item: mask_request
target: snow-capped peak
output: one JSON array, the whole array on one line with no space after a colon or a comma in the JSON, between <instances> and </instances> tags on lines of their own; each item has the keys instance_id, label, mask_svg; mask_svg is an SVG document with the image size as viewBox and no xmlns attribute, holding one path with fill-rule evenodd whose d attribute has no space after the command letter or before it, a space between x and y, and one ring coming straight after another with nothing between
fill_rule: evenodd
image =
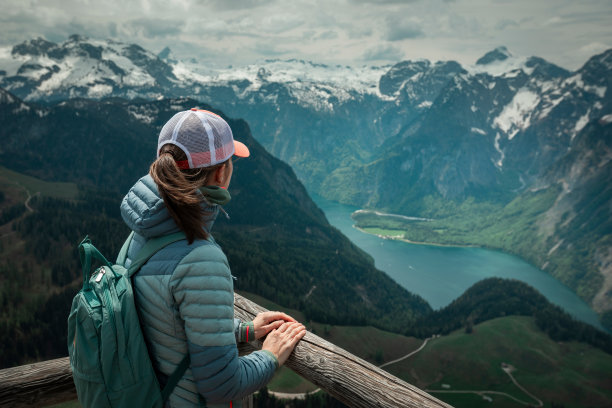
<instances>
[{"instance_id":1,"label":"snow-capped peak","mask_svg":"<svg viewBox=\"0 0 612 408\"><path fill-rule=\"evenodd\" d=\"M484 73L496 77L500 76L511 77L518 75L522 71L527 74L530 75L534 68L528 65L529 58L514 56L506 49L508 48L501 46L487 53L476 61L474 65L467 66L466 69L472 75Z\"/></svg>"},{"instance_id":2,"label":"snow-capped peak","mask_svg":"<svg viewBox=\"0 0 612 408\"><path fill-rule=\"evenodd\" d=\"M512 55L505 46L500 46L491 51L487 52L487 53L476 61L476 65L487 65L498 62L507 60L508 58L512 57Z\"/></svg>"},{"instance_id":3,"label":"snow-capped peak","mask_svg":"<svg viewBox=\"0 0 612 408\"><path fill-rule=\"evenodd\" d=\"M10 79L5 86L10 91L28 90L28 99L37 99L49 95L64 94L69 97L82 95L73 94L77 88L79 93L86 92L87 97L99 98L110 95L119 88L142 87L154 87L171 84L175 79L170 68L150 52L134 44L126 44L110 40L104 41L73 35L65 42L58 44L39 38L16 45L10 49L0 48L0 64L3 68L3 76Z\"/></svg>"}]
</instances>

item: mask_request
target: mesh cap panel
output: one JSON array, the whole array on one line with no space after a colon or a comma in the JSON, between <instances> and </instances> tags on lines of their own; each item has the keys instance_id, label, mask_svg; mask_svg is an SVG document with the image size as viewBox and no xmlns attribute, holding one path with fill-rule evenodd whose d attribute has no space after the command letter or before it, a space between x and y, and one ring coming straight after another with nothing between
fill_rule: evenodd
<instances>
[{"instance_id":1,"label":"mesh cap panel","mask_svg":"<svg viewBox=\"0 0 612 408\"><path fill-rule=\"evenodd\" d=\"M190 168L208 167L226 161L234 154L234 142L231 128L221 117L209 111L192 109L188 111L183 111L176 114L165 124L160 133L158 141L158 156L162 146L169 143L173 144L182 149L187 156Z\"/></svg>"}]
</instances>

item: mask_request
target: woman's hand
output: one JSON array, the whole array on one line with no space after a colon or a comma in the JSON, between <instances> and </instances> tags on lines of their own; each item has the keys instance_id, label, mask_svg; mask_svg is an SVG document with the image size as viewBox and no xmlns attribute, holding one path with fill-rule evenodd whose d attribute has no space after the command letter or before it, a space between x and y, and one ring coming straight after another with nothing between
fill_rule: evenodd
<instances>
[{"instance_id":1,"label":"woman's hand","mask_svg":"<svg viewBox=\"0 0 612 408\"><path fill-rule=\"evenodd\" d=\"M283 323L288 322L296 322L296 320L286 314L281 312L271 311L266 311L258 314L253 321L255 332L255 338L259 339L265 336L271 331L280 327Z\"/></svg>"},{"instance_id":2,"label":"woman's hand","mask_svg":"<svg viewBox=\"0 0 612 408\"><path fill-rule=\"evenodd\" d=\"M297 322L285 322L277 329L272 330L268 335L263 344L262 350L267 350L273 353L276 357L280 366L283 365L295 347L299 340L303 338L306 333L305 327L301 324Z\"/></svg>"}]
</instances>

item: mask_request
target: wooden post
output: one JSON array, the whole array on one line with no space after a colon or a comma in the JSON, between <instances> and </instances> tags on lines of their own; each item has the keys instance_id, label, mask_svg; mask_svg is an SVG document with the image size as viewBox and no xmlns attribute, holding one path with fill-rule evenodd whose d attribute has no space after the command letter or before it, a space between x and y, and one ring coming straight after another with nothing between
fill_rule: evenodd
<instances>
[{"instance_id":1,"label":"wooden post","mask_svg":"<svg viewBox=\"0 0 612 408\"><path fill-rule=\"evenodd\" d=\"M443 402L381 369L317 336L308 332L298 345L287 361L285 365L304 378L319 386L337 399L349 406L357 408L384 407L428 408L441 407L450 408L450 405ZM256 314L267 310L262 307L235 293L235 316L245 321L251 321ZM261 349L261 342L257 341L241 348Z\"/></svg>"},{"instance_id":2,"label":"wooden post","mask_svg":"<svg viewBox=\"0 0 612 408\"><path fill-rule=\"evenodd\" d=\"M68 358L57 359L0 370L0 406L19 408L23 407L44 406L77 399L77 395L72 376L72 372Z\"/></svg>"}]
</instances>

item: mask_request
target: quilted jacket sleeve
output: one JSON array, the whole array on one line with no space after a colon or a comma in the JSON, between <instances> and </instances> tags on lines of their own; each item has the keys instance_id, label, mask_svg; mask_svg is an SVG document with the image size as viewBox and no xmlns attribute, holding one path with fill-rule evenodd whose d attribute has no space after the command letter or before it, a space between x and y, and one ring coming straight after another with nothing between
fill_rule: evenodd
<instances>
[{"instance_id":1,"label":"quilted jacket sleeve","mask_svg":"<svg viewBox=\"0 0 612 408\"><path fill-rule=\"evenodd\" d=\"M197 247L185 257L176 268L171 278L170 285L179 313L185 324L185 329L191 361L191 368L198 391L211 403L228 401L248 395L263 387L271 379L278 364L275 357L270 352L258 351L243 357L238 357L233 305L233 285L227 258L216 244Z\"/></svg>"},{"instance_id":2,"label":"quilted jacket sleeve","mask_svg":"<svg viewBox=\"0 0 612 408\"><path fill-rule=\"evenodd\" d=\"M242 322L238 319L234 319L234 327L236 342L239 343L243 343L251 341L255 339L255 332L254 325L253 321L247 322Z\"/></svg>"}]
</instances>

